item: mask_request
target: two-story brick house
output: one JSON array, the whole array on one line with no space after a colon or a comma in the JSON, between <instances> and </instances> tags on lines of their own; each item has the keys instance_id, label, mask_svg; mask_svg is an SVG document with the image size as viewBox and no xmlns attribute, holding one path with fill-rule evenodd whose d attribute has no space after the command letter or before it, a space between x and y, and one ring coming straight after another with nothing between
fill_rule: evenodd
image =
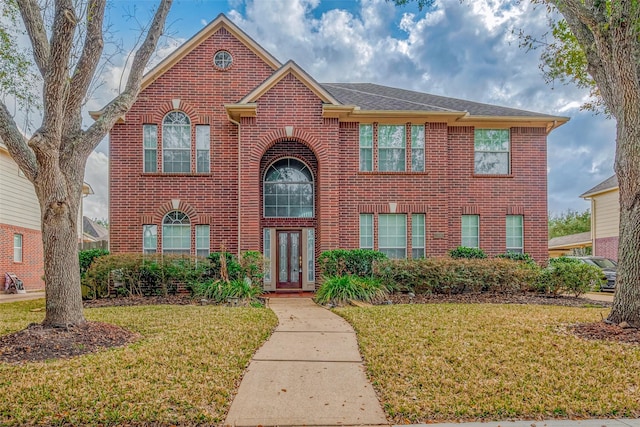
<instances>
[{"instance_id":1,"label":"two-story brick house","mask_svg":"<svg viewBox=\"0 0 640 427\"><path fill-rule=\"evenodd\" d=\"M480 247L491 254L523 250L537 259L547 258L546 139L549 132L568 119L365 83L320 84L292 61L282 64L222 14L145 75L139 100L110 133L110 248L112 252L182 253L205 255L224 246L233 253L259 249L269 261L264 283L267 290L315 289L317 257L323 251L336 248L374 248L396 257L438 256L459 245Z\"/></svg>"}]
</instances>

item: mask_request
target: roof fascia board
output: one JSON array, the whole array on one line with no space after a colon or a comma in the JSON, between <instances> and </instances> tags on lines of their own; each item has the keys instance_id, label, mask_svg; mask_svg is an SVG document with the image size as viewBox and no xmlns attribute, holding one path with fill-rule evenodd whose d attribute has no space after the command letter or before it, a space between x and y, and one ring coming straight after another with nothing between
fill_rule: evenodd
<instances>
[{"instance_id":1,"label":"roof fascia board","mask_svg":"<svg viewBox=\"0 0 640 427\"><path fill-rule=\"evenodd\" d=\"M217 18L183 44L148 72L144 75L141 85L141 91L145 89L169 69L183 58L205 40L217 32L220 28L224 28L267 63L271 68L275 70L281 67L280 62L231 21L224 14L220 14Z\"/></svg>"},{"instance_id":2,"label":"roof fascia board","mask_svg":"<svg viewBox=\"0 0 640 427\"><path fill-rule=\"evenodd\" d=\"M308 74L293 61L289 61L260 85L242 99L239 104L255 102L263 95L271 89L287 75L292 74L300 81L306 85L317 96L325 103L333 105L341 105L338 101Z\"/></svg>"},{"instance_id":3,"label":"roof fascia board","mask_svg":"<svg viewBox=\"0 0 640 427\"><path fill-rule=\"evenodd\" d=\"M590 199L596 196L599 196L604 194L607 193L615 191L619 191L619 186L618 186L603 189L593 192L581 194L580 197L586 199Z\"/></svg>"},{"instance_id":4,"label":"roof fascia board","mask_svg":"<svg viewBox=\"0 0 640 427\"><path fill-rule=\"evenodd\" d=\"M239 104L224 104L225 109L229 118L237 122L243 117L257 117L257 103L251 103L243 104L237 103Z\"/></svg>"}]
</instances>

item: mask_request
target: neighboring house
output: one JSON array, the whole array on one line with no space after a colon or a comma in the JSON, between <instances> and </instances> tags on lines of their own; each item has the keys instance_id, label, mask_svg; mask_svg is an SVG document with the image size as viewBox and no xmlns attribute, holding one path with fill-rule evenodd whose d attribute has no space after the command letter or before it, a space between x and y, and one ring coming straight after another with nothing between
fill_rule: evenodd
<instances>
[{"instance_id":1,"label":"neighboring house","mask_svg":"<svg viewBox=\"0 0 640 427\"><path fill-rule=\"evenodd\" d=\"M582 256L591 254L592 243L591 236L591 231L580 233L557 237L550 239L548 243L549 253L549 257L570 256Z\"/></svg>"},{"instance_id":2,"label":"neighboring house","mask_svg":"<svg viewBox=\"0 0 640 427\"><path fill-rule=\"evenodd\" d=\"M591 236L593 247L593 254L617 260L618 256L619 226L620 209L619 200L619 190L617 177L614 175L586 192L579 196L591 202Z\"/></svg>"},{"instance_id":3,"label":"neighboring house","mask_svg":"<svg viewBox=\"0 0 640 427\"><path fill-rule=\"evenodd\" d=\"M15 274L23 283L26 290L42 289L44 285L43 276L44 275L40 207L33 185L24 175L10 155L6 146L0 141L0 291L4 291L5 273L9 272Z\"/></svg>"},{"instance_id":4,"label":"neighboring house","mask_svg":"<svg viewBox=\"0 0 640 427\"><path fill-rule=\"evenodd\" d=\"M317 274L316 259L322 251L338 248L371 248L399 258L443 255L458 245L482 248L492 256L506 251L525 252L542 261L548 257L546 142L548 133L569 119L366 83L319 83L294 62L281 63L222 14L145 75L139 99L110 133L110 251L206 255L223 247L232 252L261 251L267 260L264 284L266 290L315 289Z\"/></svg>"},{"instance_id":5,"label":"neighboring house","mask_svg":"<svg viewBox=\"0 0 640 427\"><path fill-rule=\"evenodd\" d=\"M80 250L89 249L108 249L109 233L108 229L97 222L83 215L82 228L82 233L83 237L80 243Z\"/></svg>"}]
</instances>

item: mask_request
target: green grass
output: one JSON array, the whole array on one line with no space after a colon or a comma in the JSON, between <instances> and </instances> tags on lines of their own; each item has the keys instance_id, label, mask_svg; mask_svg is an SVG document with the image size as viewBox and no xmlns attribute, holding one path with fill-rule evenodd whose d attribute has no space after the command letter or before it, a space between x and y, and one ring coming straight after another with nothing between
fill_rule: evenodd
<instances>
[{"instance_id":1,"label":"green grass","mask_svg":"<svg viewBox=\"0 0 640 427\"><path fill-rule=\"evenodd\" d=\"M52 425L177 424L222 423L245 369L253 353L267 338L278 322L271 310L250 308L230 308L211 306L166 306L117 307L85 310L87 319L116 324L143 335L143 339L131 345L70 359L19 365L0 364L0 425ZM45 313L29 311L45 305L43 300L0 305L0 335L23 329L29 322L41 322Z\"/></svg>"},{"instance_id":2,"label":"green grass","mask_svg":"<svg viewBox=\"0 0 640 427\"><path fill-rule=\"evenodd\" d=\"M335 310L355 327L371 380L389 417L397 423L470 420L538 419L560 417L640 417L640 347L601 341L585 341L567 333L567 324L599 321L608 314L606 309L515 305L433 304L385 306L366 308L344 308Z\"/></svg>"}]
</instances>

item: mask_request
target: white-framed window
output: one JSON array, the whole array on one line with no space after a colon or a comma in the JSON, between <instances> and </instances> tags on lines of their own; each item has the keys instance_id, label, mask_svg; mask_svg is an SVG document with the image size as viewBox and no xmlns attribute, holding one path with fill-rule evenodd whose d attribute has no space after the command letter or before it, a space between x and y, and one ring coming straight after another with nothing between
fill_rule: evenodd
<instances>
[{"instance_id":1,"label":"white-framed window","mask_svg":"<svg viewBox=\"0 0 640 427\"><path fill-rule=\"evenodd\" d=\"M230 68L233 62L233 57L228 51L224 50L220 50L215 53L214 58L214 65L218 68L222 70L226 70L226 69Z\"/></svg>"},{"instance_id":2,"label":"white-framed window","mask_svg":"<svg viewBox=\"0 0 640 427\"><path fill-rule=\"evenodd\" d=\"M523 236L523 215L506 215L506 252L520 253L524 253Z\"/></svg>"},{"instance_id":3,"label":"white-framed window","mask_svg":"<svg viewBox=\"0 0 640 427\"><path fill-rule=\"evenodd\" d=\"M424 172L425 168L425 129L424 125L411 125L411 172Z\"/></svg>"},{"instance_id":4,"label":"white-framed window","mask_svg":"<svg viewBox=\"0 0 640 427\"><path fill-rule=\"evenodd\" d=\"M172 111L165 116L163 120L162 135L163 161L163 172L168 173L189 173L191 170L191 125L189 117L183 112L179 111Z\"/></svg>"},{"instance_id":5,"label":"white-framed window","mask_svg":"<svg viewBox=\"0 0 640 427\"><path fill-rule=\"evenodd\" d=\"M157 125L153 124L143 124L143 130L144 162L143 171L151 173L157 172L157 144L158 140L157 129Z\"/></svg>"},{"instance_id":6,"label":"white-framed window","mask_svg":"<svg viewBox=\"0 0 640 427\"><path fill-rule=\"evenodd\" d=\"M196 172L201 173L210 173L210 125L196 125Z\"/></svg>"},{"instance_id":7,"label":"white-framed window","mask_svg":"<svg viewBox=\"0 0 640 427\"><path fill-rule=\"evenodd\" d=\"M462 215L461 220L461 246L473 248L479 248L479 215Z\"/></svg>"},{"instance_id":8,"label":"white-framed window","mask_svg":"<svg viewBox=\"0 0 640 427\"><path fill-rule=\"evenodd\" d=\"M360 216L359 223L360 249L374 249L374 240L373 236L374 232L373 221L373 214L363 213Z\"/></svg>"},{"instance_id":9,"label":"white-framed window","mask_svg":"<svg viewBox=\"0 0 640 427\"><path fill-rule=\"evenodd\" d=\"M425 258L425 214L412 214L412 258Z\"/></svg>"},{"instance_id":10,"label":"white-framed window","mask_svg":"<svg viewBox=\"0 0 640 427\"><path fill-rule=\"evenodd\" d=\"M314 214L314 187L313 174L306 164L296 158L283 158L271 164L265 173L263 184L264 212L264 217L299 218L312 218Z\"/></svg>"},{"instance_id":11,"label":"white-framed window","mask_svg":"<svg viewBox=\"0 0 640 427\"><path fill-rule=\"evenodd\" d=\"M155 254L157 251L157 225L143 225L143 254Z\"/></svg>"},{"instance_id":12,"label":"white-framed window","mask_svg":"<svg viewBox=\"0 0 640 427\"><path fill-rule=\"evenodd\" d=\"M397 172L402 172L406 170L405 164L406 162L406 130L404 125L378 125L378 171L384 172L388 171Z\"/></svg>"},{"instance_id":13,"label":"white-framed window","mask_svg":"<svg viewBox=\"0 0 640 427\"><path fill-rule=\"evenodd\" d=\"M165 215L163 219L162 234L162 252L168 254L190 254L191 242L191 230L190 221L187 215L180 211L172 211Z\"/></svg>"},{"instance_id":14,"label":"white-framed window","mask_svg":"<svg viewBox=\"0 0 640 427\"><path fill-rule=\"evenodd\" d=\"M15 235L14 233L13 244L14 253L13 255L13 259L15 263L22 263L23 261L23 235L21 234L16 233Z\"/></svg>"},{"instance_id":15,"label":"white-framed window","mask_svg":"<svg viewBox=\"0 0 640 427\"><path fill-rule=\"evenodd\" d=\"M406 258L407 238L407 218L406 214L380 214L378 218L378 241L379 251L384 253L390 258Z\"/></svg>"},{"instance_id":16,"label":"white-framed window","mask_svg":"<svg viewBox=\"0 0 640 427\"><path fill-rule=\"evenodd\" d=\"M474 170L476 174L505 175L510 173L510 129L475 129L474 136Z\"/></svg>"},{"instance_id":17,"label":"white-framed window","mask_svg":"<svg viewBox=\"0 0 640 427\"><path fill-rule=\"evenodd\" d=\"M359 171L373 171L373 125L369 124L361 124L359 129Z\"/></svg>"},{"instance_id":18,"label":"white-framed window","mask_svg":"<svg viewBox=\"0 0 640 427\"><path fill-rule=\"evenodd\" d=\"M196 255L202 257L207 257L210 253L210 225L195 225L196 237Z\"/></svg>"}]
</instances>

